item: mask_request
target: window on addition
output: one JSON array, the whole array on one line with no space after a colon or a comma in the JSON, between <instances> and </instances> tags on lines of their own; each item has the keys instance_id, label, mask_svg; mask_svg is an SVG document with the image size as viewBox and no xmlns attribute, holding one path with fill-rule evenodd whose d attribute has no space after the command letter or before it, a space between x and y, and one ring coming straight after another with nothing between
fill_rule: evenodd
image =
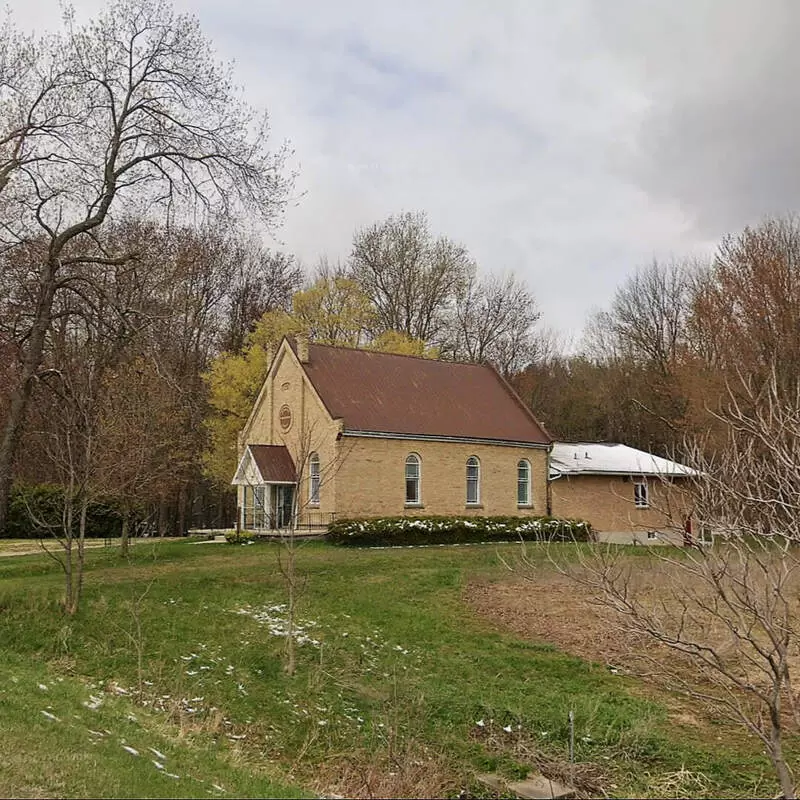
<instances>
[{"instance_id":1,"label":"window on addition","mask_svg":"<svg viewBox=\"0 0 800 800\"><path fill-rule=\"evenodd\" d=\"M634 483L634 500L636 508L640 508L644 509L649 507L648 488L646 481L639 481Z\"/></svg>"}]
</instances>

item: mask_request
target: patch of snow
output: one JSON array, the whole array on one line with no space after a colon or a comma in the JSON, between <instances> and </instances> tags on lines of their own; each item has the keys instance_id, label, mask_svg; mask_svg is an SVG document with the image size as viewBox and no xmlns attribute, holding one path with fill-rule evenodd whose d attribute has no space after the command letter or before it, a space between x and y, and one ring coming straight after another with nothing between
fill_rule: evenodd
<instances>
[{"instance_id":1,"label":"patch of snow","mask_svg":"<svg viewBox=\"0 0 800 800\"><path fill-rule=\"evenodd\" d=\"M83 702L83 706L91 710L97 710L103 703L103 698L95 695L90 695L89 700Z\"/></svg>"}]
</instances>

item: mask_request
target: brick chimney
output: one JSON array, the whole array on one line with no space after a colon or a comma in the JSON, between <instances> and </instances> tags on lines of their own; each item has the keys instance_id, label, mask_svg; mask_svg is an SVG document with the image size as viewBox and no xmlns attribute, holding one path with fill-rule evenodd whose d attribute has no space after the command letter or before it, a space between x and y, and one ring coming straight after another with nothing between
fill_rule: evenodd
<instances>
[{"instance_id":1,"label":"brick chimney","mask_svg":"<svg viewBox=\"0 0 800 800\"><path fill-rule=\"evenodd\" d=\"M305 364L309 362L309 339L307 334L296 334L295 339L298 359L301 363Z\"/></svg>"}]
</instances>

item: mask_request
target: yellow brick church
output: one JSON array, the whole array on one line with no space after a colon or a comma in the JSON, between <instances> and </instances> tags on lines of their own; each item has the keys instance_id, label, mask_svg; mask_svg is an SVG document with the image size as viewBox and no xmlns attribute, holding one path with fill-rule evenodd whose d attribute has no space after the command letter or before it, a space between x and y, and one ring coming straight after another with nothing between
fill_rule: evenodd
<instances>
[{"instance_id":1,"label":"yellow brick church","mask_svg":"<svg viewBox=\"0 0 800 800\"><path fill-rule=\"evenodd\" d=\"M553 441L523 402L493 367L315 344L302 337L281 342L239 441L239 464L232 483L237 486L239 525L246 529L266 530L286 528L295 513L302 529L321 530L335 518L446 515L516 516L553 514L592 520L592 507L600 507L617 534L655 525L651 514L645 520L647 469L631 475L630 492L601 491L603 502L598 503L598 474L589 483L589 495L581 491L580 470L571 470L558 486L554 510L552 488L559 462L550 463Z\"/></svg>"}]
</instances>

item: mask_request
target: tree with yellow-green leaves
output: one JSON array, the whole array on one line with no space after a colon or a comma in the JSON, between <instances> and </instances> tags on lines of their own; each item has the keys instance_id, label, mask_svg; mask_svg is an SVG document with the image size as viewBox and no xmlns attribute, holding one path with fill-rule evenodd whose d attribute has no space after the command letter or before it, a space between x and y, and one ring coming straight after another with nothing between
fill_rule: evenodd
<instances>
[{"instance_id":1,"label":"tree with yellow-green leaves","mask_svg":"<svg viewBox=\"0 0 800 800\"><path fill-rule=\"evenodd\" d=\"M294 294L292 303L293 315L311 339L320 343L361 348L369 342L376 325L375 308L360 285L340 272L334 273L324 270L310 287Z\"/></svg>"},{"instance_id":2,"label":"tree with yellow-green leaves","mask_svg":"<svg viewBox=\"0 0 800 800\"><path fill-rule=\"evenodd\" d=\"M370 349L381 352L421 357L437 360L440 356L439 348L427 345L423 340L414 338L406 334L390 330L382 333L375 337L366 349Z\"/></svg>"}]
</instances>

